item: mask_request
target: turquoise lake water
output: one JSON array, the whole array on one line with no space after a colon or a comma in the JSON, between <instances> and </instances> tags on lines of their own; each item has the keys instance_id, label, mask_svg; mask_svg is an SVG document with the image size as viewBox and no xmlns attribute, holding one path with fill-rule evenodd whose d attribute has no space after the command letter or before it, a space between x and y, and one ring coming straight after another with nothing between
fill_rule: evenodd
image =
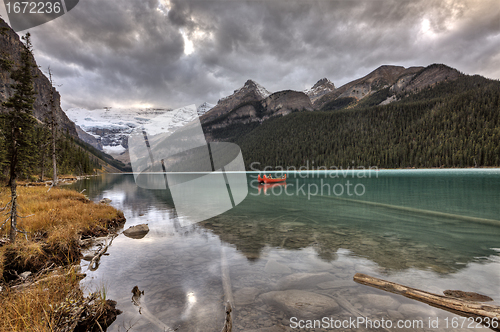
<instances>
[{"instance_id":1,"label":"turquoise lake water","mask_svg":"<svg viewBox=\"0 0 500 332\"><path fill-rule=\"evenodd\" d=\"M179 220L169 191L140 189L131 174L111 174L78 182L73 186L79 190L85 189L90 199L97 201L105 197L112 200L111 205L123 211L127 220L126 227L147 222L151 230L143 239L132 239L121 235L116 238L96 271L88 271L85 260L81 264L88 276L82 282L90 291L105 287L109 298L117 300L119 309L123 311L109 331L160 331L166 326L179 331L221 331L224 319L224 294L221 267L227 265L234 302L234 331L326 331L335 329L293 329L294 319L321 319L325 317L342 320L361 316L371 320L422 321L425 325L405 329L409 331L436 331L475 330L467 322L457 328L450 326L453 319L463 322L460 316L407 298L355 283L352 276L358 272L439 294L448 289L477 292L494 298L493 304L500 304L500 169L467 169L463 170L384 170L367 172L289 172L285 185L259 185L256 181L257 173L247 173L248 195L242 203L220 215L191 225ZM313 308L294 308L294 299L301 294L326 305ZM142 309L133 303L131 290L136 285L145 292L141 299ZM363 325L341 329L347 331L384 330ZM438 328L429 326L429 320L438 320ZM214 190L213 202L223 199ZM193 188L211 193L212 187ZM393 327L385 330L406 330Z\"/></svg>"}]
</instances>

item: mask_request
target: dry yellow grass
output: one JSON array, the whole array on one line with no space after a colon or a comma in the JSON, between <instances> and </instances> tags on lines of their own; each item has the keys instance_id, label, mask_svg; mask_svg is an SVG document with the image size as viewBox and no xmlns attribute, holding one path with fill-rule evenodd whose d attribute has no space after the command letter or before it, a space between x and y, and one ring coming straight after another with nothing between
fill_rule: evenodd
<instances>
[{"instance_id":1,"label":"dry yellow grass","mask_svg":"<svg viewBox=\"0 0 500 332\"><path fill-rule=\"evenodd\" d=\"M70 274L60 278L52 278L45 282L26 288L21 291L13 291L8 289L0 294L0 318L0 332L7 332L30 331L37 332L56 331L56 322L58 318L54 313L54 308L59 304L64 302L68 299L77 298L81 296L81 292L78 291L78 280L75 273Z\"/></svg>"},{"instance_id":2,"label":"dry yellow grass","mask_svg":"<svg viewBox=\"0 0 500 332\"><path fill-rule=\"evenodd\" d=\"M54 188L48 192L46 187L18 187L19 212L23 216L33 215L19 220L18 228L28 232L28 239L19 233L15 244L8 244L0 247L0 285L2 280L7 281L12 275L11 270L18 272L29 271L36 272L50 264L67 265L77 260L80 256L79 239L81 235L102 235L108 233L108 226L116 226L123 218L123 213L107 205L90 202L83 195L71 190ZM57 318L52 309L70 297L81 296L75 274L71 273L65 277L53 278L49 281L25 288L21 291L13 291L4 286L4 291L0 293L0 331L54 331ZM0 203L3 207L10 199L10 189L3 187L0 193ZM0 236L8 235L8 227L1 232Z\"/></svg>"}]
</instances>

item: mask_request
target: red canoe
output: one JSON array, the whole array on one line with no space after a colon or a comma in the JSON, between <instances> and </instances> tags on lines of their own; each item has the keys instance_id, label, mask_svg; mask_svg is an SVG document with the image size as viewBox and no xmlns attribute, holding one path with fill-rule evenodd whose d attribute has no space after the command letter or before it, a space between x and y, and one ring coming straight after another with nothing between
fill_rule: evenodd
<instances>
[{"instance_id":1,"label":"red canoe","mask_svg":"<svg viewBox=\"0 0 500 332\"><path fill-rule=\"evenodd\" d=\"M263 178L262 178L259 173L258 178L258 182L261 183L274 183L286 181L286 174L281 178L273 178L267 177L265 174Z\"/></svg>"}]
</instances>

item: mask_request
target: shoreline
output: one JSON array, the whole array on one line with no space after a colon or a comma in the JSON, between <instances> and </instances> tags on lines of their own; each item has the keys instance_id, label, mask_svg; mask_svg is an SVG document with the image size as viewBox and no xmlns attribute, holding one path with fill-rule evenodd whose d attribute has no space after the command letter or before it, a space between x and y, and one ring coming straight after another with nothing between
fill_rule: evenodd
<instances>
[{"instance_id":1,"label":"shoreline","mask_svg":"<svg viewBox=\"0 0 500 332\"><path fill-rule=\"evenodd\" d=\"M326 170L325 169L289 170L284 169L282 170L261 170L239 171L225 171L225 173L234 173L257 174L270 172L271 173L291 173L320 172L368 172L391 171L473 171L496 170L500 172L500 166L498 167L486 167L452 168L370 168L359 169L357 168L342 168ZM147 173L143 172L140 174L152 174L150 175L159 174L210 174L215 172L149 172ZM135 172L123 172L121 173L109 173L94 175L92 176L98 176L107 174L118 175L133 175Z\"/></svg>"},{"instance_id":2,"label":"shoreline","mask_svg":"<svg viewBox=\"0 0 500 332\"><path fill-rule=\"evenodd\" d=\"M63 328L81 328L87 331L100 331L100 327L109 326L121 312L115 308L116 302L106 298L106 289L94 290L86 298L79 282L85 275L80 272L80 262L82 258L82 251L94 245L97 237L115 235L126 221L122 212L106 204L92 202L84 195L66 188L57 187L47 192L46 187L36 186L20 186L18 196L22 215L31 217L23 219L18 226L27 232L27 239L19 234L14 244L5 237L5 228L0 235L0 300L3 304L0 310L3 319L0 323L0 331L20 332L30 329L41 331L51 331ZM3 207L8 198L8 188L3 187L0 192L0 200Z\"/></svg>"}]
</instances>

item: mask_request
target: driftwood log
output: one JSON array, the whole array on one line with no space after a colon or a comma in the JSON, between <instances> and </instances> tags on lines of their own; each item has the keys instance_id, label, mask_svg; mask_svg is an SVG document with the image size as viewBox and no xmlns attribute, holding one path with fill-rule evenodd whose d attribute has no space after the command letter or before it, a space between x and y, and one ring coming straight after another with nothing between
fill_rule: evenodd
<instances>
[{"instance_id":1,"label":"driftwood log","mask_svg":"<svg viewBox=\"0 0 500 332\"><path fill-rule=\"evenodd\" d=\"M96 271L99 266L100 260L102 256L106 253L109 247L112 243L116 235L114 235L110 237L110 239L109 243L107 243L107 239L105 245L99 250L95 256L94 256L89 264L89 270L92 271Z\"/></svg>"},{"instance_id":2,"label":"driftwood log","mask_svg":"<svg viewBox=\"0 0 500 332\"><path fill-rule=\"evenodd\" d=\"M358 272L353 278L355 282L377 288L413 299L460 315L468 317L473 316L478 317L488 317L492 319L500 320L500 307L495 305L485 304L477 302L435 294L387 281L369 276Z\"/></svg>"},{"instance_id":3,"label":"driftwood log","mask_svg":"<svg viewBox=\"0 0 500 332\"><path fill-rule=\"evenodd\" d=\"M232 330L232 317L231 312L232 314L232 308L230 303L229 300L226 304L225 313L225 320L223 328L221 332L231 332Z\"/></svg>"},{"instance_id":4,"label":"driftwood log","mask_svg":"<svg viewBox=\"0 0 500 332\"><path fill-rule=\"evenodd\" d=\"M231 284L228 264L224 247L221 247L221 267L222 281L224 293L225 301L226 301L224 326L223 327L222 332L232 332L232 322L234 301L233 297Z\"/></svg>"}]
</instances>

